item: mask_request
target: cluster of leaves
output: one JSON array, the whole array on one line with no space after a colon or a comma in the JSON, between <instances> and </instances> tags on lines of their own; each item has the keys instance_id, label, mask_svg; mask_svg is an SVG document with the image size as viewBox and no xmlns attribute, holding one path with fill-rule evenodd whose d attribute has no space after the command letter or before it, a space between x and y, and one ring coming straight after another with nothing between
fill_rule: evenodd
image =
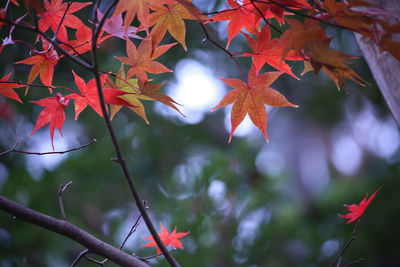
<instances>
[{"instance_id":1,"label":"cluster of leaves","mask_svg":"<svg viewBox=\"0 0 400 267\"><path fill-rule=\"evenodd\" d=\"M116 57L122 63L119 73L103 72L101 83L105 102L109 105L112 118L124 106L129 108L148 122L141 100L157 100L179 111L175 101L158 91L163 84L152 84L148 78L148 73L158 74L172 71L155 60L178 43L186 50L185 38L186 34L185 20L199 20L207 36L207 27L211 22L228 21L228 37L226 48L221 48L231 56L243 75L243 80L233 79L221 79L228 85L233 88L213 110L233 103L231 118L232 127L229 140L247 114L268 140L266 129L267 125L267 116L265 105L297 107L286 99L281 93L269 87L283 73L298 79L289 66L287 61L301 61L305 64L303 73L313 70L316 75L322 70L333 80L339 90L342 86L346 90L343 79L347 78L361 85L368 84L347 65L352 56L330 48L332 37L328 37L322 26L328 24L350 30L370 38L384 50L400 60L400 43L393 40L392 35L399 32L400 24L389 25L382 16L396 16L363 0L351 0L343 3L333 0L317 1L293 0L266 1L258 0L227 0L229 8L215 12L210 17L203 14L188 0L141 0L136 1L122 0L114 2L116 6L114 12L108 12L106 18L98 9L96 21L103 21L96 38L98 47L110 37L126 39L126 57ZM49 88L50 94L55 89L74 91L66 95L56 91L54 96L32 102L45 108L39 116L33 133L38 129L49 123L52 141L55 127L61 131L65 118L64 110L72 99L75 106L75 119L88 105L102 117L97 85L93 78L86 84L77 74L72 73L79 93L70 88L60 88L52 84L54 69L60 60L68 54L75 57L80 57L91 50L93 30L97 27L90 27L74 14L91 3L56 0L44 1L43 8L39 1L25 0L26 9L33 7L36 13L27 13L35 18L37 29L37 43L41 43L42 51L31 46L34 55L15 63L32 65L26 83L9 81L11 73L0 79L0 94L22 102L13 89L26 86L26 92L39 75L43 85ZM228 52L231 41L241 32L247 40L250 52ZM0 53L6 45L14 44L19 41L11 39L15 24L23 24L35 30L35 26L28 23L25 16L9 23L11 28L8 36L3 42ZM234 56L251 57L252 65L247 78ZM9 0L5 8L0 10L0 28L7 24L7 14L10 4L19 5L17 0ZM160 45L167 33L178 42ZM279 25L289 24L289 29L283 31L272 24L271 20L276 20ZM265 64L278 70L273 72L260 72ZM54 36L52 39L43 37L45 33L51 30ZM68 35L67 28L76 30L74 36ZM275 31L281 35L277 38L272 38L271 31ZM305 18L304 22L293 18L293 14ZM136 47L131 39L135 39L139 43ZM55 50L54 39L59 45ZM98 22L91 26L100 26Z\"/></svg>"}]
</instances>

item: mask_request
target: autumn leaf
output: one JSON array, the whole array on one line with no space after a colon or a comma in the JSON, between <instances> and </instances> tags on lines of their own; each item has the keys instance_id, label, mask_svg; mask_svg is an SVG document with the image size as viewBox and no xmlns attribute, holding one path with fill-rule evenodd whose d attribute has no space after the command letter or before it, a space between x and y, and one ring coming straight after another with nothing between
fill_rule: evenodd
<instances>
[{"instance_id":1,"label":"autumn leaf","mask_svg":"<svg viewBox=\"0 0 400 267\"><path fill-rule=\"evenodd\" d=\"M46 98L35 101L30 102L35 103L40 106L45 107L40 113L37 119L37 121L34 129L30 135L31 136L40 128L49 123L50 125L50 134L52 146L54 151L54 147L53 140L55 127L59 130L62 137L62 133L61 129L64 123L65 119L65 115L64 110L69 104L69 99L65 97L60 93L57 93L57 95L53 97Z\"/></svg>"},{"instance_id":2,"label":"autumn leaf","mask_svg":"<svg viewBox=\"0 0 400 267\"><path fill-rule=\"evenodd\" d=\"M127 76L128 79L135 75L140 81L144 83L148 81L147 73L160 74L158 73L173 72L157 61L153 61L152 54L153 51L151 39L147 38L141 41L137 50L135 46L128 37L126 40L127 45L126 46L127 57L115 57L119 60L125 64L131 66L128 71Z\"/></svg>"},{"instance_id":3,"label":"autumn leaf","mask_svg":"<svg viewBox=\"0 0 400 267\"><path fill-rule=\"evenodd\" d=\"M311 19L306 19L304 24L297 20L293 19L287 19L287 21L290 26L290 28L283 33L279 39L278 46L283 44L284 46L282 50L281 57L282 60L287 57L290 51L293 49L296 55L300 55L300 52L305 49L307 44L312 41L317 40L321 40L328 39L324 31L320 25L319 27L319 22Z\"/></svg>"},{"instance_id":4,"label":"autumn leaf","mask_svg":"<svg viewBox=\"0 0 400 267\"><path fill-rule=\"evenodd\" d=\"M42 18L38 21L39 31L46 32L50 28L54 32L56 32L58 28L57 37L60 41L66 42L68 39L66 27L77 29L83 25L82 21L79 18L72 14L87 6L92 3L83 3L71 1L68 10L65 15L68 3L63 3L63 0L53 0L49 1L45 0L44 3L44 9L46 10L37 15ZM60 26L61 20L62 24Z\"/></svg>"},{"instance_id":5,"label":"autumn leaf","mask_svg":"<svg viewBox=\"0 0 400 267\"><path fill-rule=\"evenodd\" d=\"M0 99L2 95L3 96L13 99L22 103L18 95L13 89L23 87L25 86L17 83L7 83L8 80L11 75L11 73L9 73L9 74L0 79Z\"/></svg>"},{"instance_id":6,"label":"autumn leaf","mask_svg":"<svg viewBox=\"0 0 400 267\"><path fill-rule=\"evenodd\" d=\"M164 104L169 106L177 111L182 115L184 116L176 106L176 105L180 105L168 96L160 92L159 91L160 87L165 83L152 84L148 83L144 83L139 80L138 83L140 91L143 95L155 100L156 100Z\"/></svg>"},{"instance_id":7,"label":"autumn leaf","mask_svg":"<svg viewBox=\"0 0 400 267\"><path fill-rule=\"evenodd\" d=\"M307 0L281 0L273 2L274 1L253 1L247 0L243 2L248 4L253 11L262 14L262 18L270 19L268 18L275 18L279 24L279 26L283 24L285 19L284 15L293 14L288 10L310 9L311 7Z\"/></svg>"},{"instance_id":8,"label":"autumn leaf","mask_svg":"<svg viewBox=\"0 0 400 267\"><path fill-rule=\"evenodd\" d=\"M115 15L110 18L107 18L104 23L102 29L103 30L107 33L111 35L122 39L126 39L126 37L138 39L143 39L143 38L135 34L139 31L137 27L131 26L130 26L125 30L124 31L122 15ZM99 11L101 10L97 10L97 14L99 22L103 17L104 15Z\"/></svg>"},{"instance_id":9,"label":"autumn leaf","mask_svg":"<svg viewBox=\"0 0 400 267\"><path fill-rule=\"evenodd\" d=\"M344 205L348 210L350 213L343 215L338 214L338 216L342 218L349 219L346 224L348 224L356 220L361 217L364 213L366 209L372 200L375 198L376 194L381 188L379 188L371 195L369 199L367 199L368 195L368 193L365 197L360 203L359 205L355 204L349 205Z\"/></svg>"},{"instance_id":10,"label":"autumn leaf","mask_svg":"<svg viewBox=\"0 0 400 267\"><path fill-rule=\"evenodd\" d=\"M258 31L257 27L260 23L260 15L253 10L253 6L246 1L241 6L237 1L233 0L227 0L227 2L230 7L230 9L223 10L210 19L213 21L225 21L229 20L228 29L228 40L226 48L228 48L232 39L238 34L239 34L243 27L250 33L257 35Z\"/></svg>"},{"instance_id":11,"label":"autumn leaf","mask_svg":"<svg viewBox=\"0 0 400 267\"><path fill-rule=\"evenodd\" d=\"M356 57L351 56L339 51L329 48L330 42L333 39L328 39L320 41L315 41L310 43L310 50L309 54L310 58L310 62L313 68L316 76L320 69L327 74L329 78L333 80L338 90L339 90L343 87L347 93L348 91L345 86L343 78L349 79L363 86L369 84L363 79L354 71L348 66L347 67L348 60Z\"/></svg>"},{"instance_id":12,"label":"autumn leaf","mask_svg":"<svg viewBox=\"0 0 400 267\"><path fill-rule=\"evenodd\" d=\"M75 83L81 93L79 94L75 93L69 94L67 98L74 99L75 113L75 119L76 121L79 115L88 105L96 112L102 117L103 117L98 94L96 82L94 78L87 83L73 71L74 79ZM104 84L108 74L105 74L100 77L101 85Z\"/></svg>"},{"instance_id":13,"label":"autumn leaf","mask_svg":"<svg viewBox=\"0 0 400 267\"><path fill-rule=\"evenodd\" d=\"M153 13L150 14L149 21L149 26L153 26L152 33L153 43L158 44L162 39L166 33L168 31L172 37L180 43L186 51L187 49L185 41L186 30L185 23L183 19L187 19L196 20L201 18L206 21L209 18L203 15L200 15L200 11L197 12L198 16L191 14L185 7L178 3L175 4L168 4L167 6L161 5L156 5L152 6Z\"/></svg>"},{"instance_id":14,"label":"autumn leaf","mask_svg":"<svg viewBox=\"0 0 400 267\"><path fill-rule=\"evenodd\" d=\"M127 107L144 119L146 123L149 124L145 111L144 107L140 100L155 100L147 96L143 95L139 89L137 79L126 80L124 69L122 64L120 70L116 76L115 83L110 79L107 79L107 87L120 90L130 94L120 95L119 98L132 105L131 107ZM111 111L111 120L115 115L122 107L122 105L111 105L110 109Z\"/></svg>"},{"instance_id":15,"label":"autumn leaf","mask_svg":"<svg viewBox=\"0 0 400 267\"><path fill-rule=\"evenodd\" d=\"M268 143L268 139L266 130L267 124L267 115L265 105L274 106L279 106L298 107L291 103L281 94L277 91L269 87L283 72L268 72L258 75L256 73L254 66L250 69L248 84L238 79L220 79L234 89L228 93L216 107L210 111L213 111L219 108L233 103L231 114L231 132L229 138L229 143L234 132L246 116L248 114L253 123L263 134Z\"/></svg>"},{"instance_id":16,"label":"autumn leaf","mask_svg":"<svg viewBox=\"0 0 400 267\"><path fill-rule=\"evenodd\" d=\"M29 74L27 83L32 83L40 73L40 79L43 84L49 87L50 93L53 92L51 88L55 65L57 65L59 58L60 58L57 53L52 46L49 50L49 44L46 40L42 40L42 53L38 53L33 56L20 61L16 62L16 64L24 64L33 65L31 69ZM28 86L26 90L28 90Z\"/></svg>"},{"instance_id":17,"label":"autumn leaf","mask_svg":"<svg viewBox=\"0 0 400 267\"><path fill-rule=\"evenodd\" d=\"M161 233L158 233L159 236L161 240L166 247L170 245L175 248L183 249L182 243L179 239L189 234L189 232L181 232L177 233L176 230L176 226L174 229L170 234L168 230L161 224ZM141 246L144 247L156 247L157 249L157 255L161 254L161 250L158 247L153 237L149 236L142 239L150 241L146 244Z\"/></svg>"},{"instance_id":18,"label":"autumn leaf","mask_svg":"<svg viewBox=\"0 0 400 267\"><path fill-rule=\"evenodd\" d=\"M271 40L271 36L269 27L264 27L259 34L256 39L251 37L247 34L244 33L250 47L254 51L251 53L244 53L240 56L252 57L253 62L257 75L265 63L266 63L275 68L290 75L295 78L298 79L293 73L288 65L283 61L281 57L284 44L278 45L279 39L275 38L276 39ZM302 60L303 58L299 56L295 56L294 52L285 56L285 59L292 60Z\"/></svg>"},{"instance_id":19,"label":"autumn leaf","mask_svg":"<svg viewBox=\"0 0 400 267\"><path fill-rule=\"evenodd\" d=\"M76 39L65 42L69 45L66 45L62 44L61 47L68 51L72 54L82 54L92 49L92 29L89 27L82 24L76 31L75 36ZM98 34L97 43L97 48L104 41L110 37L112 36L109 36L111 35L103 36L104 31L102 30L101 30L99 36ZM74 49L70 48L73 47Z\"/></svg>"},{"instance_id":20,"label":"autumn leaf","mask_svg":"<svg viewBox=\"0 0 400 267\"><path fill-rule=\"evenodd\" d=\"M126 12L124 20L124 27L126 32L136 16L140 23L142 28L143 28L147 31L148 27L150 11L150 6L154 4L157 5L161 5L175 2L175 0L120 0L117 5L113 14L113 16L117 16L125 12Z\"/></svg>"}]
</instances>

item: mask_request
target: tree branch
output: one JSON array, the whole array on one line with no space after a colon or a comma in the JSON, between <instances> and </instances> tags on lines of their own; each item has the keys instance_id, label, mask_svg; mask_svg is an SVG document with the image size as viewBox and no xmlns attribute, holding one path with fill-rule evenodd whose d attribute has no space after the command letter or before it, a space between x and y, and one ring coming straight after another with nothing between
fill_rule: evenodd
<instances>
[{"instance_id":1,"label":"tree branch","mask_svg":"<svg viewBox=\"0 0 400 267\"><path fill-rule=\"evenodd\" d=\"M17 203L1 195L0 196L0 209L22 220L62 235L67 237L79 243L90 250L90 252L103 256L120 265L130 267L148 267L150 266L134 256L128 254L100 240L67 221L58 219L36 211Z\"/></svg>"}]
</instances>

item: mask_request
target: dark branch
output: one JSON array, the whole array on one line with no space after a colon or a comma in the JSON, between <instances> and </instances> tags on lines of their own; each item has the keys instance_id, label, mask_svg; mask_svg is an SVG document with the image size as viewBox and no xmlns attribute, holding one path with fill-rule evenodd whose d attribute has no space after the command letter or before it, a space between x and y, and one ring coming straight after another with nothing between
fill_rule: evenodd
<instances>
[{"instance_id":1,"label":"dark branch","mask_svg":"<svg viewBox=\"0 0 400 267\"><path fill-rule=\"evenodd\" d=\"M103 256L120 265L130 267L148 267L150 266L134 256L128 254L98 239L74 225L64 220L60 220L42 213L36 211L19 204L1 195L0 196L0 209L22 220L67 237L79 243L90 250L90 252Z\"/></svg>"},{"instance_id":2,"label":"dark branch","mask_svg":"<svg viewBox=\"0 0 400 267\"><path fill-rule=\"evenodd\" d=\"M63 203L63 199L62 196L64 192L72 183L72 181L71 181L64 185L61 184L58 192L59 198L59 204L61 212L61 215L63 220L67 220L66 217Z\"/></svg>"},{"instance_id":3,"label":"dark branch","mask_svg":"<svg viewBox=\"0 0 400 267\"><path fill-rule=\"evenodd\" d=\"M43 152L31 152L19 150L16 150L15 148L18 143L18 140L17 142L12 148L6 151L0 153L0 156L13 152L16 153L26 154L33 155L40 155L59 154L63 154L78 150L79 150L88 146L92 144L97 142L96 138L95 140L94 138L92 141L88 143L78 147L63 151L59 151Z\"/></svg>"}]
</instances>

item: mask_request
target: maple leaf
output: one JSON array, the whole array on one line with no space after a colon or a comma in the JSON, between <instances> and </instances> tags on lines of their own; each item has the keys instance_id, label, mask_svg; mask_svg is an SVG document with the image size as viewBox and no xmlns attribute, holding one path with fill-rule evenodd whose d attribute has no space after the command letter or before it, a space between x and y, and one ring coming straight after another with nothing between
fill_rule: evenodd
<instances>
[{"instance_id":1,"label":"maple leaf","mask_svg":"<svg viewBox=\"0 0 400 267\"><path fill-rule=\"evenodd\" d=\"M55 51L52 46L49 50L49 44L46 40L42 40L42 53L39 53L33 56L20 61L16 62L16 64L24 64L33 65L31 69L29 74L27 83L32 83L40 73L40 79L43 84L49 86L50 94L52 91L51 87L54 72L54 68L57 64L60 57L58 55L56 51ZM27 92L29 87L27 87L26 92Z\"/></svg>"},{"instance_id":2,"label":"maple leaf","mask_svg":"<svg viewBox=\"0 0 400 267\"><path fill-rule=\"evenodd\" d=\"M72 71L74 76L75 83L82 94L73 93L68 95L68 98L74 99L75 113L75 121L79 115L88 105L103 118L99 97L98 95L96 82L94 78L86 84L84 80ZM107 77L107 74L105 74L100 77L102 87Z\"/></svg>"},{"instance_id":3,"label":"maple leaf","mask_svg":"<svg viewBox=\"0 0 400 267\"><path fill-rule=\"evenodd\" d=\"M161 224L161 233L158 233L159 236L161 240L166 247L170 245L175 248L183 249L182 243L179 239L189 234L189 232L181 232L177 233L176 230L176 226L174 229L170 234L168 230ZM161 254L161 251L157 245L153 237L149 236L142 239L150 241L146 244L141 246L144 247L156 247L157 249L157 255Z\"/></svg>"},{"instance_id":4,"label":"maple leaf","mask_svg":"<svg viewBox=\"0 0 400 267\"><path fill-rule=\"evenodd\" d=\"M284 22L284 15L292 14L288 9L296 10L301 9L310 9L311 7L307 0L288 0L268 1L262 2L264 1L254 1L254 2L247 0L248 5L253 6L249 8L255 10L253 11L262 14L261 18L265 18L267 19L271 18L275 18L281 26ZM286 6L286 11L284 10Z\"/></svg>"},{"instance_id":5,"label":"maple leaf","mask_svg":"<svg viewBox=\"0 0 400 267\"><path fill-rule=\"evenodd\" d=\"M371 16L367 13L350 9L355 4L351 5L344 3L335 2L335 0L326 0L323 4L323 6L328 12L332 19L339 25L359 33L372 39L378 41L376 37L379 35L376 27L375 26L380 20L375 16Z\"/></svg>"},{"instance_id":6,"label":"maple leaf","mask_svg":"<svg viewBox=\"0 0 400 267\"><path fill-rule=\"evenodd\" d=\"M344 77L353 81L363 86L369 84L363 79L347 65L348 59L355 58L354 56L351 56L339 51L329 48L330 42L332 38L320 41L315 41L310 43L310 62L313 68L316 76L321 69L327 74L329 78L333 80L335 84L339 91L341 85L347 93L348 91L345 86L343 79Z\"/></svg>"},{"instance_id":7,"label":"maple leaf","mask_svg":"<svg viewBox=\"0 0 400 267\"><path fill-rule=\"evenodd\" d=\"M8 81L8 80L11 75L11 73L9 73L9 74L0 79L0 99L2 95L3 96L13 99L22 103L18 95L13 89L21 87L24 87L24 85L21 85L17 83L1 83Z\"/></svg>"},{"instance_id":8,"label":"maple leaf","mask_svg":"<svg viewBox=\"0 0 400 267\"><path fill-rule=\"evenodd\" d=\"M113 14L113 16L117 16L125 12L126 12L124 20L124 27L126 32L136 15L140 23L142 28L144 28L147 32L150 12L150 7L152 4L159 5L171 3L175 3L175 0L120 0L117 5Z\"/></svg>"},{"instance_id":9,"label":"maple leaf","mask_svg":"<svg viewBox=\"0 0 400 267\"><path fill-rule=\"evenodd\" d=\"M42 18L38 21L39 31L46 32L50 27L54 33L58 30L57 34L57 38L62 41L66 42L68 40L66 27L77 29L83 25L82 21L79 18L72 14L87 6L92 3L70 2L70 5L65 15L68 4L61 1L63 0L52 0L49 2L45 0L44 5L45 10L37 15ZM60 25L61 20L62 24Z\"/></svg>"},{"instance_id":10,"label":"maple leaf","mask_svg":"<svg viewBox=\"0 0 400 267\"><path fill-rule=\"evenodd\" d=\"M370 197L371 198L367 199L368 195L368 193L365 197L360 203L359 205L355 204L349 205L344 205L348 210L350 213L344 215L338 214L338 216L342 218L349 219L346 224L348 224L356 220L361 217L364 213L366 209L370 203L375 197L377 192L381 189L381 187L375 191Z\"/></svg>"},{"instance_id":11,"label":"maple leaf","mask_svg":"<svg viewBox=\"0 0 400 267\"><path fill-rule=\"evenodd\" d=\"M136 27L130 26L125 30L124 31L122 15L115 15L110 18L107 18L104 23L102 29L103 30L107 33L111 35L122 39L126 39L126 37L138 39L143 39L143 38L135 34L140 30ZM101 10L97 10L97 14L99 22L103 17L104 15L99 11Z\"/></svg>"},{"instance_id":12,"label":"maple leaf","mask_svg":"<svg viewBox=\"0 0 400 267\"><path fill-rule=\"evenodd\" d=\"M55 127L59 130L62 137L62 133L61 129L65 121L65 116L64 109L69 105L69 99L65 97L60 93L57 93L57 95L53 97L44 98L37 101L32 101L30 102L35 103L40 106L45 107L40 113L37 119L37 121L34 129L30 135L31 136L40 128L49 123L50 125L50 134L52 146L54 151L54 147L53 140Z\"/></svg>"},{"instance_id":13,"label":"maple leaf","mask_svg":"<svg viewBox=\"0 0 400 267\"><path fill-rule=\"evenodd\" d=\"M206 20L209 18L203 15L202 15L200 11L196 12L197 15L195 15L190 12L183 6L179 3L174 4L169 4L166 6L162 5L158 5L152 6L153 13L150 14L149 21L149 26L153 26L152 32L153 44L158 44L166 33L168 31L172 37L180 43L187 52L187 48L185 42L186 27L183 19L187 19L194 20L201 19Z\"/></svg>"},{"instance_id":14,"label":"maple leaf","mask_svg":"<svg viewBox=\"0 0 400 267\"><path fill-rule=\"evenodd\" d=\"M152 54L153 50L152 45L152 40L149 38L142 40L137 49L130 39L128 37L126 40L127 44L126 47L127 57L115 57L119 60L127 65L132 66L129 70L127 74L128 79L134 75L142 82L144 83L148 81L147 72L155 74L163 73L168 72L173 72L162 64L156 61L153 61Z\"/></svg>"},{"instance_id":15,"label":"maple leaf","mask_svg":"<svg viewBox=\"0 0 400 267\"><path fill-rule=\"evenodd\" d=\"M260 23L259 16L258 12L254 12L253 6L248 3L250 1L244 1L242 5L233 0L226 0L231 9L223 10L214 16L210 21L224 21L229 20L228 29L228 41L226 46L227 50L229 46L232 39L241 31L243 27L250 33L257 35L258 31L257 27Z\"/></svg>"},{"instance_id":16,"label":"maple leaf","mask_svg":"<svg viewBox=\"0 0 400 267\"><path fill-rule=\"evenodd\" d=\"M253 63L255 67L256 73L258 73L265 63L279 70L288 74L297 79L300 79L295 76L288 65L283 61L281 57L284 46L283 44L277 45L280 40L276 38L271 41L271 36L269 27L264 27L258 35L257 39L249 37L249 35L244 33L250 47L253 51L253 53L245 53L240 56L252 57ZM296 54L292 53L285 56L285 59L292 60L303 60L303 58L299 56L294 56Z\"/></svg>"},{"instance_id":17,"label":"maple leaf","mask_svg":"<svg viewBox=\"0 0 400 267\"><path fill-rule=\"evenodd\" d=\"M219 108L233 103L231 114L231 132L229 138L229 143L234 132L246 116L248 114L253 123L263 134L268 143L268 139L266 130L267 124L267 115L265 105L274 106L279 106L298 107L287 100L282 94L268 86L274 82L282 73L281 71L277 72L268 72L258 75L256 73L254 66L250 69L248 84L238 79L220 79L234 89L227 94L216 107L210 111L213 111Z\"/></svg>"},{"instance_id":18,"label":"maple leaf","mask_svg":"<svg viewBox=\"0 0 400 267\"><path fill-rule=\"evenodd\" d=\"M138 84L140 91L143 95L155 100L156 100L164 104L169 106L177 111L182 115L184 116L176 106L176 105L180 105L168 96L158 91L160 88L164 83L152 84L148 83L144 83L139 80L138 79Z\"/></svg>"},{"instance_id":19,"label":"maple leaf","mask_svg":"<svg viewBox=\"0 0 400 267\"><path fill-rule=\"evenodd\" d=\"M320 25L319 27L319 22L311 19L306 19L304 25L300 21L293 19L287 19L287 21L290 26L291 27L282 34L278 43L278 46L282 44L284 45L282 52L281 59L283 60L289 53L293 49L296 55L300 55L301 50L305 49L307 44L312 41L317 40L321 40L328 39L324 31Z\"/></svg>"},{"instance_id":20,"label":"maple leaf","mask_svg":"<svg viewBox=\"0 0 400 267\"><path fill-rule=\"evenodd\" d=\"M115 83L110 79L107 80L107 85L114 89L117 89L130 94L120 95L119 98L131 104L130 109L144 119L147 124L150 124L146 116L145 110L143 105L140 100L154 100L153 98L143 95L139 89L137 79L126 80L125 75L123 68L123 64L122 63L121 68L116 77ZM111 120L115 116L118 111L122 108L122 105L111 105Z\"/></svg>"}]
</instances>

